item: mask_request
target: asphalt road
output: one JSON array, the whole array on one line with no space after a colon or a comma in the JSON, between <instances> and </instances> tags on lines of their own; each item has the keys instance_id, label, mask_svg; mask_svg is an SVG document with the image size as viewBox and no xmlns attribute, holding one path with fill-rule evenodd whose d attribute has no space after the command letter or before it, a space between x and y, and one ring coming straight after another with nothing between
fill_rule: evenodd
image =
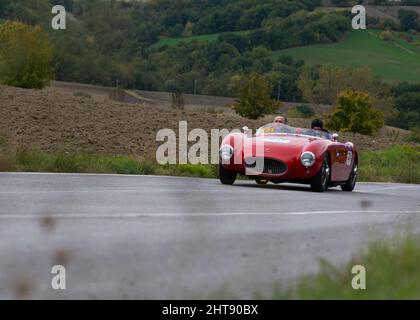
<instances>
[{"instance_id":1,"label":"asphalt road","mask_svg":"<svg viewBox=\"0 0 420 320\"><path fill-rule=\"evenodd\" d=\"M373 240L420 229L420 185L386 184L359 184L355 192L347 193L335 189L324 194L312 193L306 186L286 185L258 186L250 181L243 181L231 187L221 185L215 180L159 177L98 175L26 174L0 174L0 298L21 298L86 299L111 298L116 299L253 298L258 292L269 299L274 285L287 287L299 276L317 271L317 258L325 258L338 265L343 263ZM56 264L66 265L67 289L59 292L51 288L51 267Z\"/></svg>"}]
</instances>

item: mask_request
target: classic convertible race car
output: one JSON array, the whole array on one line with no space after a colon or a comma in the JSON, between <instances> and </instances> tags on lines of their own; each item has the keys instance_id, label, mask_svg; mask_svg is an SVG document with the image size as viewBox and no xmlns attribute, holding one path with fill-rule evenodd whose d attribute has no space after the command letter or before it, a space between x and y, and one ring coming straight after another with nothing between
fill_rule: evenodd
<instances>
[{"instance_id":1,"label":"classic convertible race car","mask_svg":"<svg viewBox=\"0 0 420 320\"><path fill-rule=\"evenodd\" d=\"M254 180L259 184L287 182L309 184L313 191L320 192L326 191L329 187L340 186L343 191L351 191L355 188L358 171L358 154L352 142L343 143L337 142L338 134L332 135L326 131L291 127L287 125L275 123L270 123L260 128L254 136L245 127L243 133L232 133L223 140L220 150L219 178L222 184L231 185L235 182L238 174L242 174Z\"/></svg>"}]
</instances>

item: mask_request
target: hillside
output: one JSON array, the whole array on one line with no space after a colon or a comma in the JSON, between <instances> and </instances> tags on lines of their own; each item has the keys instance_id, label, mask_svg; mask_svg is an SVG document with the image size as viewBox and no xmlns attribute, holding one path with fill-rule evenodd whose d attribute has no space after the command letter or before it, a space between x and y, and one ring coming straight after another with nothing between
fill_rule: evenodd
<instances>
[{"instance_id":1,"label":"hillside","mask_svg":"<svg viewBox=\"0 0 420 320\"><path fill-rule=\"evenodd\" d=\"M285 54L293 56L295 60L302 59L308 64L327 64L340 66L363 67L368 67L385 82L393 84L403 81L416 82L420 80L420 48L418 45L420 42L420 35L414 36L414 41L410 43L398 37L404 33L394 33L395 37L393 40L388 42L380 38L381 30L367 30L365 31L352 31L344 40L331 44L320 44L291 48L277 51L273 51L273 56L277 57ZM170 47L180 44L181 42L188 43L193 41L208 42L216 42L220 34L205 35L177 38L163 38L153 47L158 48L166 45ZM246 32L238 32L237 34L246 34Z\"/></svg>"},{"instance_id":2,"label":"hillside","mask_svg":"<svg viewBox=\"0 0 420 320\"><path fill-rule=\"evenodd\" d=\"M185 42L198 41L210 42L217 41L220 35L222 35L225 33L216 33L214 34L198 35L194 36L184 37L160 37L159 41L151 46L151 48L159 48L165 46L173 46L177 45L182 42L185 41ZM248 35L251 31L235 31L228 34L232 34L240 36Z\"/></svg>"},{"instance_id":3,"label":"hillside","mask_svg":"<svg viewBox=\"0 0 420 320\"><path fill-rule=\"evenodd\" d=\"M178 131L178 121L187 120L189 129L202 128L208 132L212 129L238 129L246 125L254 129L265 123L272 121L273 116L268 116L257 121L248 120L230 112L218 113L201 112L189 110L182 112L177 112L171 109L152 105L137 105L95 100L94 98L76 97L70 93L51 88L39 91L0 86L0 135L6 136L17 145L27 148L34 148L46 151L53 151L57 150L91 152L100 154L121 155L134 155L144 158L154 158L156 149L159 144L155 141L157 131L164 128L169 128ZM360 149L381 149L388 146L400 144L406 135L406 131L395 129L384 128L377 136L372 137L349 133L343 134L340 139L344 141L354 141ZM310 120L298 119L290 119L291 124L297 126L308 126Z\"/></svg>"},{"instance_id":4,"label":"hillside","mask_svg":"<svg viewBox=\"0 0 420 320\"><path fill-rule=\"evenodd\" d=\"M364 31L352 31L347 38L339 43L326 45L315 45L289 49L279 51L275 54L291 54L294 58L303 60L309 64L330 64L339 66L368 67L372 69L374 73L382 77L383 80L393 84L402 81L416 82L420 80L420 49L412 44L398 38L393 41L388 42L383 40L379 37L380 32L376 30L368 30Z\"/></svg>"}]
</instances>

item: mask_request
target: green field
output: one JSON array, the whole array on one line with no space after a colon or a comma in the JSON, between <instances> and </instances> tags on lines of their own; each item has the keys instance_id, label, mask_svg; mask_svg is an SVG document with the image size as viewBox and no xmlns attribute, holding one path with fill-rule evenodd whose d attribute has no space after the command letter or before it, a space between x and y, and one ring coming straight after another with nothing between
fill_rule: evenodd
<instances>
[{"instance_id":1,"label":"green field","mask_svg":"<svg viewBox=\"0 0 420 320\"><path fill-rule=\"evenodd\" d=\"M389 42L383 40L379 37L380 31L374 30L365 30L363 31L352 31L346 39L338 43L326 45L315 45L288 49L275 52L278 54L288 54L298 59L302 59L308 64L325 64L341 66L362 67L368 67L385 81L389 83L395 83L403 81L416 82L420 82L420 48L403 40L397 38Z\"/></svg>"},{"instance_id":2,"label":"green field","mask_svg":"<svg viewBox=\"0 0 420 320\"><path fill-rule=\"evenodd\" d=\"M399 38L394 31L394 39L388 42L379 38L381 30L364 30L362 31L352 31L344 40L334 44L322 45L313 45L282 50L274 52L274 55L288 54L298 59L302 59L308 64L316 64L344 66L349 66L358 68L363 67L367 67L371 68L375 75L379 75L383 81L393 84L403 81L414 82L420 82L420 48L413 43L420 43L420 36L418 36L412 44ZM194 41L194 40L206 42L217 41L220 34L205 35L176 38L163 37L152 47L157 48L167 45L172 47L183 41ZM251 31L240 31L234 33L244 35Z\"/></svg>"}]
</instances>

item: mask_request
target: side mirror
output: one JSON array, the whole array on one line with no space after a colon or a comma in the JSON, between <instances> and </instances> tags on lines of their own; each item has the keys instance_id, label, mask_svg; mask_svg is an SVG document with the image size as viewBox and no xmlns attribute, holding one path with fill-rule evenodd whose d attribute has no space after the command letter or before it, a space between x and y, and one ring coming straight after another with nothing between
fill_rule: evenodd
<instances>
[{"instance_id":1,"label":"side mirror","mask_svg":"<svg viewBox=\"0 0 420 320\"><path fill-rule=\"evenodd\" d=\"M339 135L338 133L334 133L332 136L333 141L338 141Z\"/></svg>"}]
</instances>

